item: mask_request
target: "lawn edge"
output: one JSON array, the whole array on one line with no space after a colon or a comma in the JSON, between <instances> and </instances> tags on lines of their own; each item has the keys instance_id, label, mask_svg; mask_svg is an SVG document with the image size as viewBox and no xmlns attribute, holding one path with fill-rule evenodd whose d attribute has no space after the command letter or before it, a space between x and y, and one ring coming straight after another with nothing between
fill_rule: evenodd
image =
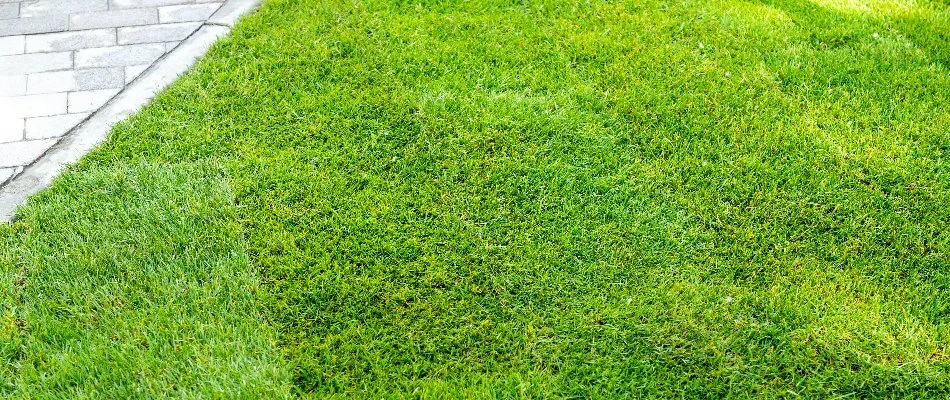
<instances>
[{"instance_id":1,"label":"lawn edge","mask_svg":"<svg viewBox=\"0 0 950 400\"><path fill-rule=\"evenodd\" d=\"M107 139L112 126L133 114L149 103L154 96L176 81L180 76L189 71L217 40L227 35L239 19L260 6L262 0L227 0L201 27L179 45L157 61L104 106L72 130L43 155L0 186L0 222L12 221L18 207L30 197L50 185L55 177L68 165L74 163Z\"/></svg>"}]
</instances>

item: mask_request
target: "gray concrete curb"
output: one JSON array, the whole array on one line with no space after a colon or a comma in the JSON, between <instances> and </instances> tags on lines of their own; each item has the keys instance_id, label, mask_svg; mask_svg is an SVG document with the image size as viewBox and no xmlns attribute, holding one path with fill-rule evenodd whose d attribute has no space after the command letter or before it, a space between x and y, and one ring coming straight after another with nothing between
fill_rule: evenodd
<instances>
[{"instance_id":1,"label":"gray concrete curb","mask_svg":"<svg viewBox=\"0 0 950 400\"><path fill-rule=\"evenodd\" d=\"M105 140L112 126L128 117L150 101L154 95L168 86L193 66L198 58L205 54L214 42L227 34L240 17L260 6L260 0L228 0L194 33L173 50L157 61L116 96L82 123L76 126L42 156L5 184L0 190L0 221L10 221L15 214L16 208L22 204L32 195L47 187L66 165L74 163Z\"/></svg>"}]
</instances>

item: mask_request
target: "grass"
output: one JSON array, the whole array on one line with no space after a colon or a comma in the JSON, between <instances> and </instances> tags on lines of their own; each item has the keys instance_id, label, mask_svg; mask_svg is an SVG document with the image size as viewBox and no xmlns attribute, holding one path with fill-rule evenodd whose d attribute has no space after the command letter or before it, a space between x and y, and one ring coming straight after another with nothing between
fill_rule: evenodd
<instances>
[{"instance_id":1,"label":"grass","mask_svg":"<svg viewBox=\"0 0 950 400\"><path fill-rule=\"evenodd\" d=\"M129 165L66 174L22 212L23 221L2 233L10 245L2 258L12 269L5 271L1 328L0 354L4 357L6 383L0 393L13 398L119 398L172 396L182 398L261 398L289 393L287 370L280 367L273 329L265 327L256 297L259 280L250 268L231 192L219 169L207 164Z\"/></svg>"},{"instance_id":2,"label":"grass","mask_svg":"<svg viewBox=\"0 0 950 400\"><path fill-rule=\"evenodd\" d=\"M109 141L21 209L18 221L3 228L2 326L5 392L14 397L113 396L278 397L617 397L764 398L827 397L917 398L950 396L950 137L950 12L946 3L920 0L618 1L415 1L271 0L213 49L200 65L138 114L114 129Z\"/></svg>"}]
</instances>

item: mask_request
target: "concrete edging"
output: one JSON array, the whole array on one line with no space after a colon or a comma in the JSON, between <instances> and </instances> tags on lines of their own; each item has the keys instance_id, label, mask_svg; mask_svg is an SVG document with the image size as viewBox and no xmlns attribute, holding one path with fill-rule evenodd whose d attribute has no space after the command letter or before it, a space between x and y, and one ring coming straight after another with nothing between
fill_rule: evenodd
<instances>
[{"instance_id":1,"label":"concrete edging","mask_svg":"<svg viewBox=\"0 0 950 400\"><path fill-rule=\"evenodd\" d=\"M0 221L10 221L15 214L16 209L32 195L47 187L66 165L76 162L84 155L106 140L113 125L123 120L143 107L159 92L170 85L195 64L198 58L204 55L214 42L229 33L234 24L243 16L259 6L261 0L227 0L201 27L179 45L157 61L111 100L70 131L44 154L0 188Z\"/></svg>"}]
</instances>

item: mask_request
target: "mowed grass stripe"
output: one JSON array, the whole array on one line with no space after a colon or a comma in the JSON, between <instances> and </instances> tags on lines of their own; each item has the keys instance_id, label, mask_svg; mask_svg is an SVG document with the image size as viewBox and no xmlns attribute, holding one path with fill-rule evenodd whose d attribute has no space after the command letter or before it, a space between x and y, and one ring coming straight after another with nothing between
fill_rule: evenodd
<instances>
[{"instance_id":1,"label":"mowed grass stripe","mask_svg":"<svg viewBox=\"0 0 950 400\"><path fill-rule=\"evenodd\" d=\"M51 188L20 209L20 222L13 223L4 251L6 265L12 265L17 276L15 294L4 291L4 394L21 398L151 398L171 396L182 398L280 398L288 395L289 381L280 366L273 330L264 323L260 307L257 275L250 268L232 193L220 169L209 163L166 165L140 164L63 174Z\"/></svg>"}]
</instances>

